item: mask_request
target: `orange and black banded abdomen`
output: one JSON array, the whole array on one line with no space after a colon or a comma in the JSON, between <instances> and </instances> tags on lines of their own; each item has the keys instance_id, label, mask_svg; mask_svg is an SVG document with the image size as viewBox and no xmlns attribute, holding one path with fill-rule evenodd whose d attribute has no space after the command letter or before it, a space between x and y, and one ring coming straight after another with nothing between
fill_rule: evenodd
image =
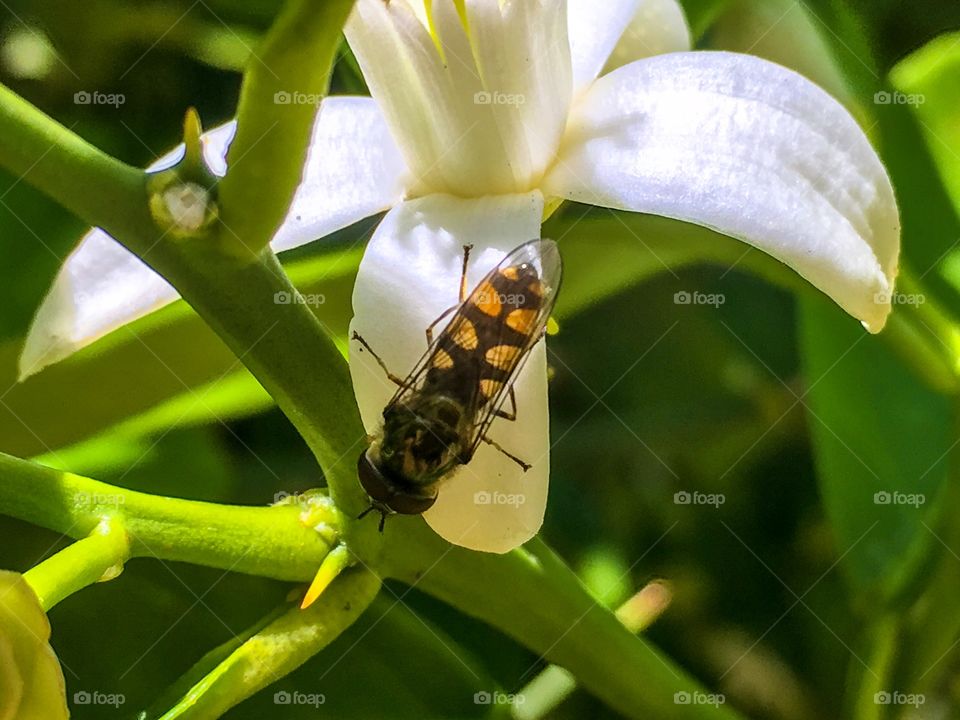
<instances>
[{"instance_id":1,"label":"orange and black banded abdomen","mask_svg":"<svg viewBox=\"0 0 960 720\"><path fill-rule=\"evenodd\" d=\"M498 269L473 290L437 341L426 384L458 399L466 406L479 410L500 393L503 387L510 379L530 342L531 333L536 332L543 299L543 287L536 268L528 263Z\"/></svg>"}]
</instances>

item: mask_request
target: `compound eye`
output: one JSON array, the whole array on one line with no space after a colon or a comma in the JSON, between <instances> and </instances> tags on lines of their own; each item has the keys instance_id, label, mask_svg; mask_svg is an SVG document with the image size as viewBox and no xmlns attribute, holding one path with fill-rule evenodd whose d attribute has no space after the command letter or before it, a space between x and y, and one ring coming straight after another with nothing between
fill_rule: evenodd
<instances>
[{"instance_id":1,"label":"compound eye","mask_svg":"<svg viewBox=\"0 0 960 720\"><path fill-rule=\"evenodd\" d=\"M374 501L385 503L392 497L393 491L390 484L380 471L376 465L369 457L367 452L362 452L358 460L358 475L364 490Z\"/></svg>"}]
</instances>

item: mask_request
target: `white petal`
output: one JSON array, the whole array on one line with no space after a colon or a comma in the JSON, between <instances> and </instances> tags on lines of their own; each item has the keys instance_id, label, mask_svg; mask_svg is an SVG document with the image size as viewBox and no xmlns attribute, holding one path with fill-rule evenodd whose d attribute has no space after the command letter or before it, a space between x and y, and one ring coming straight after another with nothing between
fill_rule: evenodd
<instances>
[{"instance_id":1,"label":"white petal","mask_svg":"<svg viewBox=\"0 0 960 720\"><path fill-rule=\"evenodd\" d=\"M688 50L691 46L690 32L681 5L675 0L609 0L601 6L594 0L568 0L568 21L575 94L602 74L639 59L665 53Z\"/></svg>"},{"instance_id":2,"label":"white petal","mask_svg":"<svg viewBox=\"0 0 960 720\"><path fill-rule=\"evenodd\" d=\"M697 52L656 56L627 65L598 80L577 104L559 160L543 186L545 194L603 206L656 214L696 223L748 242L787 264L875 332L881 330L890 311L890 294L898 267L900 223L892 187L884 167L859 126L838 102L795 72L748 55Z\"/></svg>"},{"instance_id":3,"label":"white petal","mask_svg":"<svg viewBox=\"0 0 960 720\"><path fill-rule=\"evenodd\" d=\"M637 60L656 55L690 50L692 46L692 39L683 8L677 0L641 0L636 13L617 43L604 67L604 74Z\"/></svg>"},{"instance_id":4,"label":"white petal","mask_svg":"<svg viewBox=\"0 0 960 720\"><path fill-rule=\"evenodd\" d=\"M594 0L568 0L568 24L574 88L575 92L596 79L607 62L618 42L643 4L645 0L607 0L601 5Z\"/></svg>"},{"instance_id":5,"label":"white petal","mask_svg":"<svg viewBox=\"0 0 960 720\"><path fill-rule=\"evenodd\" d=\"M353 298L355 316L350 328L364 337L395 375L403 376L413 368L426 349L425 329L444 311L457 303L464 244L473 244L467 282L471 288L511 249L539 235L544 198L536 193L469 200L437 195L406 202L389 212L370 241L359 270ZM534 536L540 528L545 508L549 471L549 437L545 349L539 343L516 380L517 422L496 419L491 428L490 437L534 466L525 474L515 463L491 447L482 443L470 464L462 468L441 486L437 503L424 515L432 528L449 541L472 549L500 553L509 551ZM383 410L396 389L368 352L359 352L356 342L351 344L350 368L364 425L371 434L379 429ZM475 494L484 492L523 497L514 504L475 503Z\"/></svg>"},{"instance_id":6,"label":"white petal","mask_svg":"<svg viewBox=\"0 0 960 720\"><path fill-rule=\"evenodd\" d=\"M331 97L324 100L314 130L303 179L287 217L270 245L277 251L293 248L328 234L396 204L402 198L405 167L375 103L369 98ZM21 380L66 357L117 328L174 301L179 296L169 284L99 228L89 231L65 262L33 320L20 360ZM206 161L217 175L225 174L225 156L237 124L232 121L203 135ZM149 166L151 172L174 166L184 154L182 145Z\"/></svg>"},{"instance_id":7,"label":"white petal","mask_svg":"<svg viewBox=\"0 0 960 720\"><path fill-rule=\"evenodd\" d=\"M68 257L34 317L19 360L20 381L48 366L65 358L115 329L166 305L178 297L176 291L164 280L102 230L94 229L86 234L77 249Z\"/></svg>"},{"instance_id":8,"label":"white petal","mask_svg":"<svg viewBox=\"0 0 960 720\"><path fill-rule=\"evenodd\" d=\"M367 97L333 97L324 98L319 116L314 128L303 178L294 198L289 214L271 242L272 248L278 252L305 244L393 206L401 201L404 195L404 182L408 175L405 163L391 136L381 111L374 101Z\"/></svg>"},{"instance_id":9,"label":"white petal","mask_svg":"<svg viewBox=\"0 0 960 720\"><path fill-rule=\"evenodd\" d=\"M211 171L218 176L222 177L226 171L225 156L236 130L236 121L230 121L203 134L202 139L204 159ZM146 168L148 172L157 172L175 166L183 157L185 147L181 144L152 163Z\"/></svg>"},{"instance_id":10,"label":"white petal","mask_svg":"<svg viewBox=\"0 0 960 720\"><path fill-rule=\"evenodd\" d=\"M452 1L432 3L435 39L407 0L359 0L344 30L375 100L379 103L414 177L413 195L446 192L466 197L529 191L538 183L557 150L567 116L571 94L571 76L565 0L507 0L465 0L468 33Z\"/></svg>"}]
</instances>

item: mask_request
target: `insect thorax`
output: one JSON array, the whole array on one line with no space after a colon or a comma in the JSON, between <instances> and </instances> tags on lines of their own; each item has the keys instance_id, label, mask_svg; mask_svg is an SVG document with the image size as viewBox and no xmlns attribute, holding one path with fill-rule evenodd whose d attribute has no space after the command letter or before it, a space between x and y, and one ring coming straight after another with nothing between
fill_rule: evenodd
<instances>
[{"instance_id":1,"label":"insect thorax","mask_svg":"<svg viewBox=\"0 0 960 720\"><path fill-rule=\"evenodd\" d=\"M460 463L463 450L464 423L468 421L462 404L449 396L431 393L415 395L385 410L382 438L379 447L379 465L382 472L398 485L398 490L428 487L435 484Z\"/></svg>"}]
</instances>

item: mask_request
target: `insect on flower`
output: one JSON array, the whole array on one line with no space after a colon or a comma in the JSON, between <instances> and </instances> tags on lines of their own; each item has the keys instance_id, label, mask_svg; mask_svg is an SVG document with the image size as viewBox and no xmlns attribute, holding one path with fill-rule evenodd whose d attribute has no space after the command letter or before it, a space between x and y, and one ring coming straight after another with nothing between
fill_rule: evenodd
<instances>
[{"instance_id":1,"label":"insect on flower","mask_svg":"<svg viewBox=\"0 0 960 720\"><path fill-rule=\"evenodd\" d=\"M440 315L426 330L427 350L405 380L393 374L360 334L352 335L362 348L371 353L398 389L383 411L383 423L358 462L359 478L372 503L360 518L375 509L381 513L380 531L388 514L422 514L434 504L441 482L460 466L469 463L480 442L487 442L526 470L531 466L486 436L493 419L516 420L516 405L512 385L531 348L543 337L561 282L561 259L554 241L536 238L514 249L467 295L466 280L470 246L464 246L459 302ZM437 325L453 313L452 318L436 339L433 334ZM510 410L503 409L509 398Z\"/></svg>"}]
</instances>

